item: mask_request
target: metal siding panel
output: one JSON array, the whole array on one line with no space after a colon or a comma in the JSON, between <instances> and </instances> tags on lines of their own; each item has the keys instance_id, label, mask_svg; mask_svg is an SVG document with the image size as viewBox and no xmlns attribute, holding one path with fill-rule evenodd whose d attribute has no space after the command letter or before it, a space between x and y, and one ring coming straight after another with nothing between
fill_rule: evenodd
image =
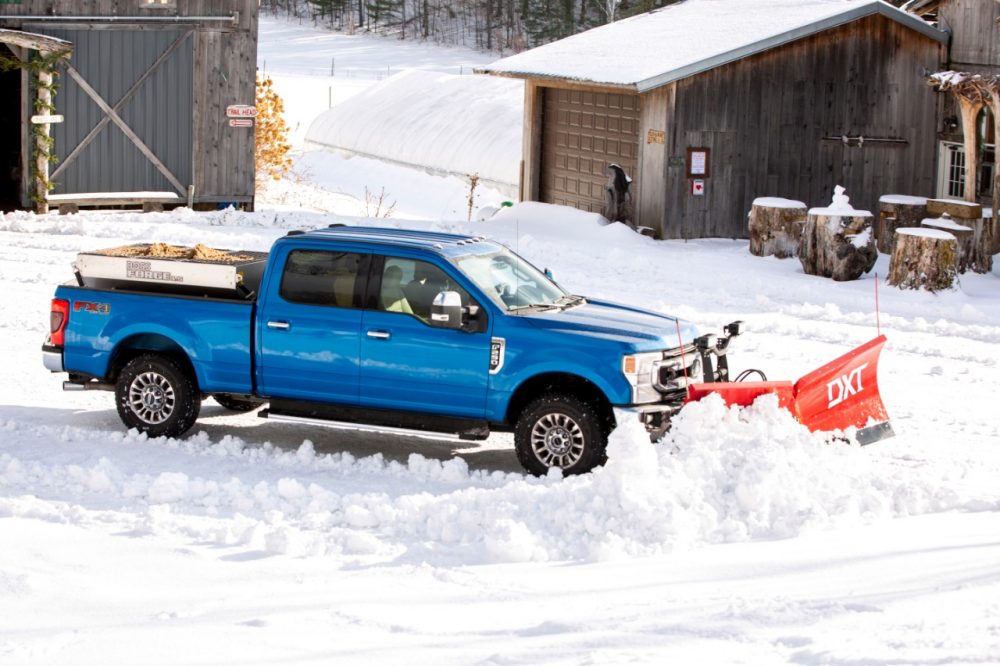
<instances>
[{"instance_id":1,"label":"metal siding panel","mask_svg":"<svg viewBox=\"0 0 1000 666\"><path fill-rule=\"evenodd\" d=\"M191 183L191 137L192 41L189 35L180 46L142 85L134 95L118 112L123 120L182 183ZM47 30L43 33L72 41L76 46L71 63L112 108L183 31L169 30ZM117 126L109 123L66 169L56 179L58 193L153 191L174 191L173 186ZM104 116L103 112L73 80L64 74L60 78L61 87L56 96L57 112L66 116L66 121L54 127L55 149L60 158L65 158Z\"/></svg>"}]
</instances>

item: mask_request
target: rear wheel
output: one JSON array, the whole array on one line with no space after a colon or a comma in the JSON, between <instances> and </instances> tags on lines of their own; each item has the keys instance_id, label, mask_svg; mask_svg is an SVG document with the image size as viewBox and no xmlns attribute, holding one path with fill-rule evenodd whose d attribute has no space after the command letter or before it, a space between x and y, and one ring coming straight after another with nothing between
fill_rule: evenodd
<instances>
[{"instance_id":1,"label":"rear wheel","mask_svg":"<svg viewBox=\"0 0 1000 666\"><path fill-rule=\"evenodd\" d=\"M228 410L238 412L246 412L251 411L265 404L265 402L250 396L242 396L231 394L213 394L212 396L219 405Z\"/></svg>"},{"instance_id":2,"label":"rear wheel","mask_svg":"<svg viewBox=\"0 0 1000 666\"><path fill-rule=\"evenodd\" d=\"M515 447L518 458L524 468L535 475L544 475L552 468L560 468L567 474L577 474L586 472L606 462L607 438L598 415L590 405L572 396L557 394L548 394L537 399L528 405L521 414L515 427Z\"/></svg>"},{"instance_id":3,"label":"rear wheel","mask_svg":"<svg viewBox=\"0 0 1000 666\"><path fill-rule=\"evenodd\" d=\"M189 430L197 420L200 409L201 399L194 380L186 369L171 358L154 354L143 354L129 361L122 370L116 383L116 403L119 416L125 425L153 436L180 436Z\"/></svg>"}]
</instances>

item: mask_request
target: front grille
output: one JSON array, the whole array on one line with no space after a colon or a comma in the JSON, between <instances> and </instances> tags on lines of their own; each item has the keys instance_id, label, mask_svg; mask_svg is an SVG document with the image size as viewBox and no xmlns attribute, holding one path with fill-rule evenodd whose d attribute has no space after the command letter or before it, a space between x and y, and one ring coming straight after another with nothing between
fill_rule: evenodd
<instances>
[{"instance_id":1,"label":"front grille","mask_svg":"<svg viewBox=\"0 0 1000 666\"><path fill-rule=\"evenodd\" d=\"M663 360L655 375L655 387L662 393L666 393L685 389L688 384L702 382L702 364L700 355L693 344L687 345L682 349L675 349L665 352Z\"/></svg>"}]
</instances>

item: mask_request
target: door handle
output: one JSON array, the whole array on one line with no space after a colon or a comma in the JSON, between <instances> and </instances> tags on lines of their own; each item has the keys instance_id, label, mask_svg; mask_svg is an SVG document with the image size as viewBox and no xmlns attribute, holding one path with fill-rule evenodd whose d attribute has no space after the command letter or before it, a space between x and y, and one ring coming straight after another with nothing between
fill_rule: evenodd
<instances>
[{"instance_id":1,"label":"door handle","mask_svg":"<svg viewBox=\"0 0 1000 666\"><path fill-rule=\"evenodd\" d=\"M366 335L371 338L386 340L391 338L391 333L387 331L381 330L368 330Z\"/></svg>"},{"instance_id":2,"label":"door handle","mask_svg":"<svg viewBox=\"0 0 1000 666\"><path fill-rule=\"evenodd\" d=\"M267 327L271 329L288 330L291 326L289 322L285 321L281 321L269 320L267 323Z\"/></svg>"}]
</instances>

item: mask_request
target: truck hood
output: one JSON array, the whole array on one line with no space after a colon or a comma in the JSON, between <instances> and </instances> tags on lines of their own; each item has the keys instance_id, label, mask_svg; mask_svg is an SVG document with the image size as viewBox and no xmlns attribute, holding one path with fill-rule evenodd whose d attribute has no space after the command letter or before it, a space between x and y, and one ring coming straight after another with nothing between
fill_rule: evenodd
<instances>
[{"instance_id":1,"label":"truck hood","mask_svg":"<svg viewBox=\"0 0 1000 666\"><path fill-rule=\"evenodd\" d=\"M567 334L582 335L616 341L629 347L636 352L669 349L679 346L677 318L625 305L588 299L586 304L560 311L554 310L522 313L518 316L537 328ZM699 333L692 323L680 320L680 336L684 344L690 344Z\"/></svg>"}]
</instances>

